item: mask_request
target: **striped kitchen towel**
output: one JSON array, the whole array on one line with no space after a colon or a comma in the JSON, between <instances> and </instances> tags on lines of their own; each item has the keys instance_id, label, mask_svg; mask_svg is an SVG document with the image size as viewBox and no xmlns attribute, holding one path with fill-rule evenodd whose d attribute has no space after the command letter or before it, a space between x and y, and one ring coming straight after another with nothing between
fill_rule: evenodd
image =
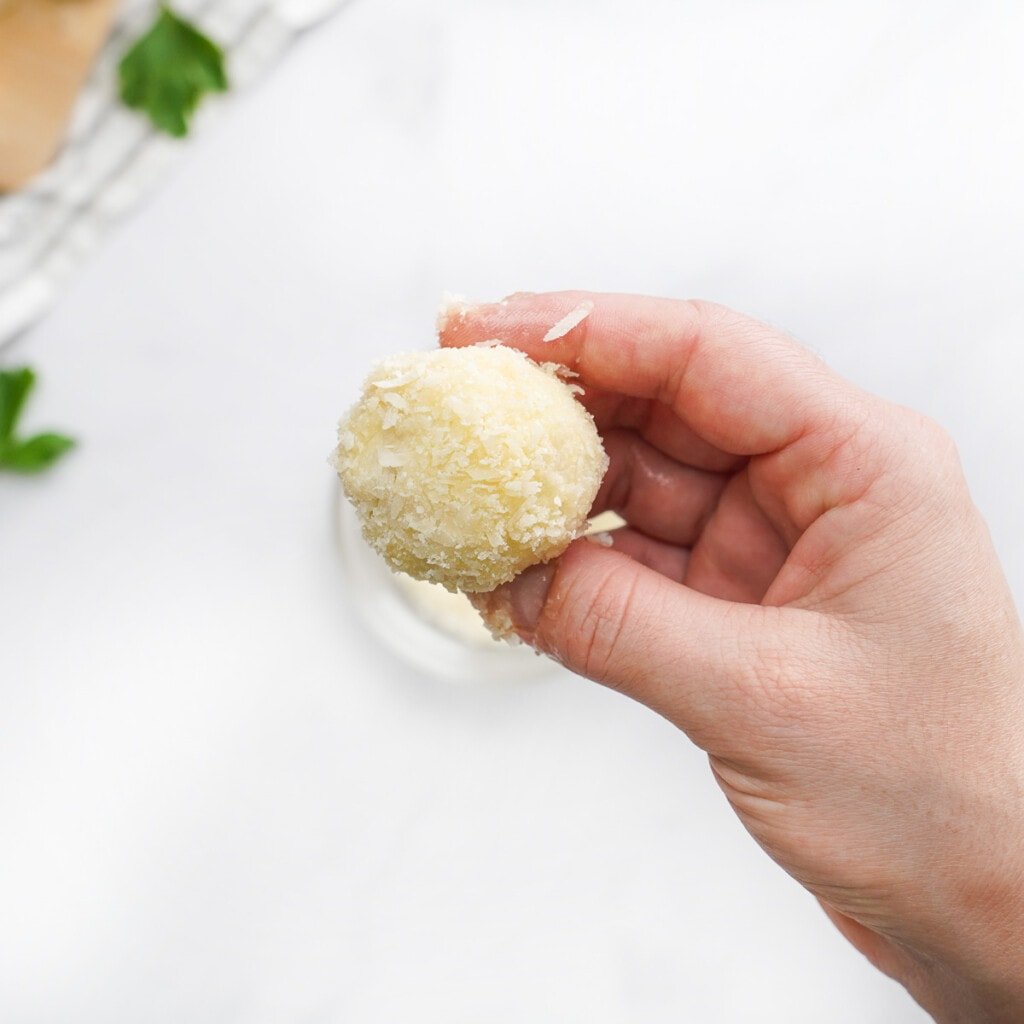
<instances>
[{"instance_id":1,"label":"striped kitchen towel","mask_svg":"<svg viewBox=\"0 0 1024 1024\"><path fill-rule=\"evenodd\" d=\"M146 30L159 9L155 0L125 0L75 107L63 147L52 165L20 191L0 198L0 347L8 343L45 312L76 267L84 260L120 216L131 210L157 184L172 162L185 150L183 144L156 131L145 117L122 106L117 97L117 66L127 47ZM232 94L254 82L301 34L340 7L345 0L174 0L174 9L194 23L224 48ZM223 99L211 96L201 107L193 124L201 131L219 115Z\"/></svg>"}]
</instances>

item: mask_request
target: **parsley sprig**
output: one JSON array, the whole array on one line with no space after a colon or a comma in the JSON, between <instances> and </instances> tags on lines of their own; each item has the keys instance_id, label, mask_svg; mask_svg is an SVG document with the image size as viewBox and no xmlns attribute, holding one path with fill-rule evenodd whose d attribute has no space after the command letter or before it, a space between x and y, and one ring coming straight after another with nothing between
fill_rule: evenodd
<instances>
[{"instance_id":1,"label":"parsley sprig","mask_svg":"<svg viewBox=\"0 0 1024 1024\"><path fill-rule=\"evenodd\" d=\"M125 104L146 114L157 128L175 137L187 135L190 118L206 93L225 91L228 87L223 51L193 25L176 14L168 6L161 6L158 16L148 31L131 46L119 64L120 97Z\"/></svg>"},{"instance_id":2,"label":"parsley sprig","mask_svg":"<svg viewBox=\"0 0 1024 1024\"><path fill-rule=\"evenodd\" d=\"M26 438L18 437L17 428L26 401L35 383L36 377L31 369L26 367L15 370L0 371L0 469L23 473L37 473L47 468L74 446L75 442L69 437L55 433L42 433Z\"/></svg>"}]
</instances>

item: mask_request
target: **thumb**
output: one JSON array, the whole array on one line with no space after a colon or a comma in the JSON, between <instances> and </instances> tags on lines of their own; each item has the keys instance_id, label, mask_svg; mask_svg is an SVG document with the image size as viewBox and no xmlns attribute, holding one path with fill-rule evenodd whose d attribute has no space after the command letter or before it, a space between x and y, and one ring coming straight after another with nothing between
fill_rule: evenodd
<instances>
[{"instance_id":1,"label":"thumb","mask_svg":"<svg viewBox=\"0 0 1024 1024\"><path fill-rule=\"evenodd\" d=\"M786 635L796 626L787 616L811 613L723 601L687 588L620 552L584 539L574 542L558 560L526 570L518 578L488 594L473 595L475 605L492 627L511 629L527 643L577 673L621 691L668 717L706 749L727 719L733 722L744 704L765 707L752 689L777 682L766 678L762 666L777 664L788 646Z\"/></svg>"}]
</instances>

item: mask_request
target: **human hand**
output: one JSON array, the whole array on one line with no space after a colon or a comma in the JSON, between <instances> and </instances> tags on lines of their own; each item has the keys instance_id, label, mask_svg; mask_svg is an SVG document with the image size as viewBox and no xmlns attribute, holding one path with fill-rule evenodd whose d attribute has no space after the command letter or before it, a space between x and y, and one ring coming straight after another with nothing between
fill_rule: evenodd
<instances>
[{"instance_id":1,"label":"human hand","mask_svg":"<svg viewBox=\"0 0 1024 1024\"><path fill-rule=\"evenodd\" d=\"M578 373L612 462L593 510L616 509L628 522L609 548L580 539L554 562L531 569L484 599L488 610L508 613L522 638L573 670L622 691L668 717L708 753L714 775L749 832L780 865L814 894L847 939L941 1021L1024 1021L1024 635L984 523L971 501L952 441L929 419L859 391L779 331L716 305L625 296L561 293L513 296L502 303L452 308L439 327L441 344L454 347L496 337L540 360L563 363ZM544 344L543 334L585 298L595 303L588 317L561 339Z\"/></svg>"}]
</instances>

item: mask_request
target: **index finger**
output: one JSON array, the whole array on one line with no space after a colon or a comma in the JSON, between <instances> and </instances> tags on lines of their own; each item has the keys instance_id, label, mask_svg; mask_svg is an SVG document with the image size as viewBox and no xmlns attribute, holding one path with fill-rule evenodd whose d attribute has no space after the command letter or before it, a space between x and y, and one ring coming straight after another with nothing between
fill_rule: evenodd
<instances>
[{"instance_id":1,"label":"index finger","mask_svg":"<svg viewBox=\"0 0 1024 1024\"><path fill-rule=\"evenodd\" d=\"M836 414L856 393L854 388L829 370L819 359L778 330L721 306L705 302L574 291L515 295L501 302L478 305L451 303L438 320L440 344L454 348L494 337L527 353L534 360L561 363L578 373L583 383L624 399L652 400L664 404L699 436L721 450L737 456L753 456L777 451L812 432L839 427ZM544 335L573 311L585 315L563 336L545 342Z\"/></svg>"}]
</instances>

